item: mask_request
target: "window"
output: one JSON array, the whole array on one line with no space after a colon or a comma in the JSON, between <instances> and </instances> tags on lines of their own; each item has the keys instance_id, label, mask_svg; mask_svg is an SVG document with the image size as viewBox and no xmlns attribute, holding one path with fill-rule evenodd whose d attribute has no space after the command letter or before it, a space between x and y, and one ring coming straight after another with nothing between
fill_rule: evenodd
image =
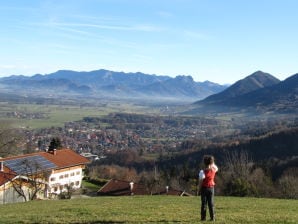
<instances>
[{"instance_id":1,"label":"window","mask_svg":"<svg viewBox=\"0 0 298 224\"><path fill-rule=\"evenodd\" d=\"M75 184L77 186L81 185L80 184L80 181L76 181Z\"/></svg>"},{"instance_id":2,"label":"window","mask_svg":"<svg viewBox=\"0 0 298 224\"><path fill-rule=\"evenodd\" d=\"M73 172L69 175L74 176L76 174Z\"/></svg>"},{"instance_id":3,"label":"window","mask_svg":"<svg viewBox=\"0 0 298 224\"><path fill-rule=\"evenodd\" d=\"M64 177L65 176L61 175L60 174L59 179L63 179Z\"/></svg>"},{"instance_id":4,"label":"window","mask_svg":"<svg viewBox=\"0 0 298 224\"><path fill-rule=\"evenodd\" d=\"M65 174L64 177L64 178L68 178L69 176L69 174Z\"/></svg>"},{"instance_id":5,"label":"window","mask_svg":"<svg viewBox=\"0 0 298 224\"><path fill-rule=\"evenodd\" d=\"M76 175L80 175L81 173L82 172L78 171L77 170Z\"/></svg>"},{"instance_id":6,"label":"window","mask_svg":"<svg viewBox=\"0 0 298 224\"><path fill-rule=\"evenodd\" d=\"M51 177L50 180L51 181L55 181L57 179L55 177Z\"/></svg>"}]
</instances>

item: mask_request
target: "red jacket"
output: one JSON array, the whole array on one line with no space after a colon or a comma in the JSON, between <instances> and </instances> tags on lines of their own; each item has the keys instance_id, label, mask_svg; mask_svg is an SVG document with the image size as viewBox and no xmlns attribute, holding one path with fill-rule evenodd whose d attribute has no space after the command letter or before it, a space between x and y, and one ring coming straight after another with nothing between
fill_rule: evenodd
<instances>
[{"instance_id":1,"label":"red jacket","mask_svg":"<svg viewBox=\"0 0 298 224\"><path fill-rule=\"evenodd\" d=\"M202 187L206 187L208 188L213 187L215 186L214 177L215 179L216 169L212 168L210 169L205 169L204 172L205 178L204 178L202 183Z\"/></svg>"}]
</instances>

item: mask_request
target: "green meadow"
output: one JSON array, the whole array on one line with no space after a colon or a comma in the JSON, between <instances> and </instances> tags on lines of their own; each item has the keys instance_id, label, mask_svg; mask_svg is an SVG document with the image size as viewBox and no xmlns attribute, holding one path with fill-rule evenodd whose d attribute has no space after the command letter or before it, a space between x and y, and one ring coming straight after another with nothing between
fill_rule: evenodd
<instances>
[{"instance_id":1,"label":"green meadow","mask_svg":"<svg viewBox=\"0 0 298 224\"><path fill-rule=\"evenodd\" d=\"M95 223L194 223L202 223L200 220L200 197L155 196L127 196L125 197L103 197L83 198L67 200L33 201L25 203L0 205L0 223ZM275 223L294 224L298 223L298 200L292 200L271 199L255 198L216 197L216 223L227 224L251 223L252 224L273 224ZM212 223L208 221L206 223Z\"/></svg>"},{"instance_id":2,"label":"green meadow","mask_svg":"<svg viewBox=\"0 0 298 224\"><path fill-rule=\"evenodd\" d=\"M63 105L50 105L28 104L16 104L0 103L0 115L1 119L6 121L10 121L14 127L21 128L19 127L33 129L37 128L60 127L64 126L64 123L68 122L81 120L82 118L90 116L93 117L103 116L113 112L138 113L145 113L148 111L148 107L127 103L122 103L112 102L101 105L89 106ZM6 114L11 112L15 112L22 115L26 115L28 117L10 117ZM29 116L33 114L38 114L43 117L37 118L32 118Z\"/></svg>"}]
</instances>

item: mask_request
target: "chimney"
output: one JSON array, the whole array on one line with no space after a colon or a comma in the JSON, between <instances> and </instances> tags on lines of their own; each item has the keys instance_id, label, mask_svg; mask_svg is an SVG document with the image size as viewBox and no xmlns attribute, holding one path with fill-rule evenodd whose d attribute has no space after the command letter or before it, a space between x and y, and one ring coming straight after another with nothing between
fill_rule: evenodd
<instances>
[{"instance_id":1,"label":"chimney","mask_svg":"<svg viewBox=\"0 0 298 224\"><path fill-rule=\"evenodd\" d=\"M168 195L169 190L169 186L166 186L166 194Z\"/></svg>"},{"instance_id":2,"label":"chimney","mask_svg":"<svg viewBox=\"0 0 298 224\"><path fill-rule=\"evenodd\" d=\"M4 162L2 161L0 162L1 164L1 172L5 171L4 170Z\"/></svg>"},{"instance_id":3,"label":"chimney","mask_svg":"<svg viewBox=\"0 0 298 224\"><path fill-rule=\"evenodd\" d=\"M130 190L132 196L133 194L133 190L134 184L135 183L131 182L129 184L130 186Z\"/></svg>"},{"instance_id":4,"label":"chimney","mask_svg":"<svg viewBox=\"0 0 298 224\"><path fill-rule=\"evenodd\" d=\"M48 150L48 153L55 155L57 154L57 150L55 149L51 149L53 150Z\"/></svg>"}]
</instances>

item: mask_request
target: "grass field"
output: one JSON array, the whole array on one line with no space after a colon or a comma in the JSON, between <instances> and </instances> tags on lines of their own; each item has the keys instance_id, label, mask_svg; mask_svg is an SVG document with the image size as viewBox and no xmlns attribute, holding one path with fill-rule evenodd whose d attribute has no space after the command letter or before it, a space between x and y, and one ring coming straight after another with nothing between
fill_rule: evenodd
<instances>
[{"instance_id":1,"label":"grass field","mask_svg":"<svg viewBox=\"0 0 298 224\"><path fill-rule=\"evenodd\" d=\"M80 120L84 117L91 116L101 116L106 115L113 112L140 113L144 113L148 112L148 108L143 106L138 106L133 104L125 103L113 103L107 103L102 106L98 106L90 107L92 106L87 106L61 105L49 105L27 104L16 104L0 103L0 111L1 119L12 122L13 126L18 127L24 127L32 129L39 128L55 127L64 126L64 122L76 121ZM41 113L44 117L39 119L21 118L10 117L6 117L6 113L15 112L28 114L37 113Z\"/></svg>"},{"instance_id":2,"label":"grass field","mask_svg":"<svg viewBox=\"0 0 298 224\"><path fill-rule=\"evenodd\" d=\"M53 201L36 201L25 203L2 205L0 207L0 223L95 223L194 223L201 223L199 214L200 206L200 197L194 197L156 196L134 196L130 197L102 197ZM252 198L216 197L216 223L229 224L243 223L260 224L270 224L275 223L294 224L298 223L298 200L292 200L266 199Z\"/></svg>"}]
</instances>

